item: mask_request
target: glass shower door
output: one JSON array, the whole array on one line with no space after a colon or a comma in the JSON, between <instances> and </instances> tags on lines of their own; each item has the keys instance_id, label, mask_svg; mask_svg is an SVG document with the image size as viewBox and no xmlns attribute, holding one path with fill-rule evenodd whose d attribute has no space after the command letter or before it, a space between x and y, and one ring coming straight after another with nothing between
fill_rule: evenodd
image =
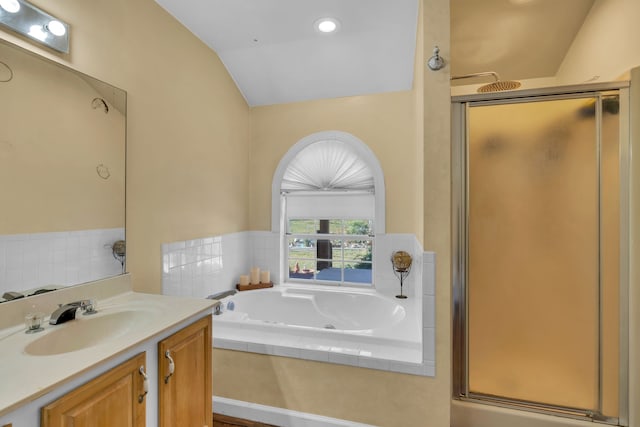
<instances>
[{"instance_id":1,"label":"glass shower door","mask_svg":"<svg viewBox=\"0 0 640 427\"><path fill-rule=\"evenodd\" d=\"M467 170L467 391L469 395L580 412L617 417L618 285L617 267L618 223L618 143L616 111L603 109L608 99L614 104L618 98L587 98L543 100L503 104L473 105L468 108Z\"/></svg>"}]
</instances>

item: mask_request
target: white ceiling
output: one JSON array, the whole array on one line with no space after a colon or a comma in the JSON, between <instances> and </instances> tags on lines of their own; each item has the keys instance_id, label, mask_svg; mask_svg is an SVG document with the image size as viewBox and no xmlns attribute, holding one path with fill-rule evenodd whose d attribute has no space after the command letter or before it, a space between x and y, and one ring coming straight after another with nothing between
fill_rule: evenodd
<instances>
[{"instance_id":1,"label":"white ceiling","mask_svg":"<svg viewBox=\"0 0 640 427\"><path fill-rule=\"evenodd\" d=\"M250 106L256 106L393 91L409 90L412 86L416 39L418 0L155 0L164 8L216 52L232 76ZM340 29L334 34L321 34L314 29L313 22L324 17L338 18Z\"/></svg>"},{"instance_id":2,"label":"white ceiling","mask_svg":"<svg viewBox=\"0 0 640 427\"><path fill-rule=\"evenodd\" d=\"M164 8L218 54L250 106L256 106L395 91L409 90L413 85L418 5L420 0L155 0ZM452 75L491 71L497 72L503 80L513 79L517 80L554 76L595 0L451 0L451 57L446 59ZM313 28L314 21L323 17L337 18L340 23L340 30L333 34L321 34ZM458 80L455 84L469 84L475 81ZM425 46L425 51L430 52L431 46Z\"/></svg>"}]
</instances>

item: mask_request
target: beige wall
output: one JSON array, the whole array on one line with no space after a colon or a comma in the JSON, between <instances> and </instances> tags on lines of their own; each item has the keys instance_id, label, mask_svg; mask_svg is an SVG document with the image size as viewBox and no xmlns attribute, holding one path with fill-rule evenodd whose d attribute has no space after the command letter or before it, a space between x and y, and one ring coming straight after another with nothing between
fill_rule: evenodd
<instances>
[{"instance_id":1,"label":"beige wall","mask_svg":"<svg viewBox=\"0 0 640 427\"><path fill-rule=\"evenodd\" d=\"M426 418L419 419L415 426L450 426L451 378L451 183L451 133L450 68L446 67L435 73L423 67L424 116L423 120L424 140L424 250L436 252L436 378L426 391L425 402L428 402ZM450 58L450 16L449 1L440 0L436 1L422 0L424 57L418 60L422 62L431 56L432 46L438 45L444 58Z\"/></svg>"},{"instance_id":2,"label":"beige wall","mask_svg":"<svg viewBox=\"0 0 640 427\"><path fill-rule=\"evenodd\" d=\"M559 84L572 84L585 82L595 76L599 76L598 81L609 81L614 80L628 71L632 68L640 65L640 27L637 22L640 15L640 3L636 0L596 0L582 27L576 36L559 69L556 76Z\"/></svg>"},{"instance_id":3,"label":"beige wall","mask_svg":"<svg viewBox=\"0 0 640 427\"><path fill-rule=\"evenodd\" d=\"M631 68L640 66L640 27L637 22L640 12L640 3L636 0L596 0L593 6L572 43L555 75L543 78L521 80L521 89L531 89L584 83L597 76L596 82L604 82L622 79L628 79L628 72ZM451 87L452 96L475 94L480 84Z\"/></svg>"},{"instance_id":4,"label":"beige wall","mask_svg":"<svg viewBox=\"0 0 640 427\"><path fill-rule=\"evenodd\" d=\"M249 108L216 55L162 9L153 0L115 1L52 0L33 3L71 23L71 55L58 55L7 32L0 32L1 37L128 91L127 155L127 268L133 275L134 288L141 291L159 292L161 288L161 243L248 229L248 176L245 169L238 167L248 158L249 142Z\"/></svg>"},{"instance_id":5,"label":"beige wall","mask_svg":"<svg viewBox=\"0 0 640 427\"><path fill-rule=\"evenodd\" d=\"M280 160L290 148L302 138L316 132L328 130L338 130L351 133L368 145L380 162L385 177L387 232L421 234L421 205L422 193L420 177L422 167L415 160L421 149L416 136L417 111L412 91L322 100L254 108L251 112L250 187L250 227L254 230L271 230L271 186L274 173Z\"/></svg>"}]
</instances>

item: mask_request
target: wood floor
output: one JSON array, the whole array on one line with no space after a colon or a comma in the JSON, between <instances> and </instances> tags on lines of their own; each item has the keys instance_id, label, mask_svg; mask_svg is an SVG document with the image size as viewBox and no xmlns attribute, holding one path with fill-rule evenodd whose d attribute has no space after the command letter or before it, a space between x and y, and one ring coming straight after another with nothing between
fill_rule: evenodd
<instances>
[{"instance_id":1,"label":"wood floor","mask_svg":"<svg viewBox=\"0 0 640 427\"><path fill-rule=\"evenodd\" d=\"M229 416L213 413L213 427L279 427L268 424L261 423L253 421L230 417Z\"/></svg>"}]
</instances>

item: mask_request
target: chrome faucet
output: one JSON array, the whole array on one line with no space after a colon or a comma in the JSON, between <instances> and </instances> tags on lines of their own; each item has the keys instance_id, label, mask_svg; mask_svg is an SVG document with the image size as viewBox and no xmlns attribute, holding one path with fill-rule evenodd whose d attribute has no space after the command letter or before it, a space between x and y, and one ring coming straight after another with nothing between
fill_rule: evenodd
<instances>
[{"instance_id":1,"label":"chrome faucet","mask_svg":"<svg viewBox=\"0 0 640 427\"><path fill-rule=\"evenodd\" d=\"M95 309L95 301L91 299L85 299L87 300L82 300L65 304L60 304L58 308L51 314L49 322L52 325L58 325L75 319L77 309L79 308L83 311L84 315L94 314L98 312Z\"/></svg>"}]
</instances>

